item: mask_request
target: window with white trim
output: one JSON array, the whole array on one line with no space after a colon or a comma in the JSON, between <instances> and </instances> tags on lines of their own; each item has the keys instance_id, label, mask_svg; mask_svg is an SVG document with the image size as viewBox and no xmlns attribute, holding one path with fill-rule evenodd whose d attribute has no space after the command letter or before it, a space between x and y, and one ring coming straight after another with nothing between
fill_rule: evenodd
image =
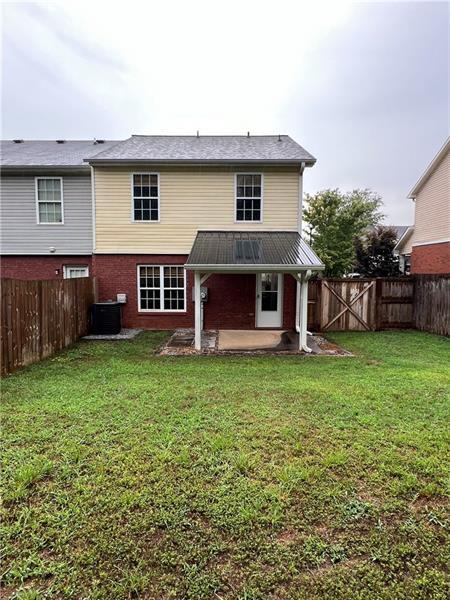
<instances>
[{"instance_id":1,"label":"window with white trim","mask_svg":"<svg viewBox=\"0 0 450 600\"><path fill-rule=\"evenodd\" d=\"M62 178L37 177L36 180L37 219L38 224L63 224L62 182Z\"/></svg>"},{"instance_id":2,"label":"window with white trim","mask_svg":"<svg viewBox=\"0 0 450 600\"><path fill-rule=\"evenodd\" d=\"M159 179L158 174L143 173L141 174L137 173L132 175L133 179L132 183L133 203L133 221L159 221Z\"/></svg>"},{"instance_id":3,"label":"window with white trim","mask_svg":"<svg viewBox=\"0 0 450 600\"><path fill-rule=\"evenodd\" d=\"M138 265L138 271L139 311L185 311L185 269L181 266L168 266Z\"/></svg>"},{"instance_id":4,"label":"window with white trim","mask_svg":"<svg viewBox=\"0 0 450 600\"><path fill-rule=\"evenodd\" d=\"M86 265L64 265L64 279L73 278L81 278L89 276L89 267Z\"/></svg>"},{"instance_id":5,"label":"window with white trim","mask_svg":"<svg viewBox=\"0 0 450 600\"><path fill-rule=\"evenodd\" d=\"M262 174L236 174L236 221L255 221L260 222L262 219Z\"/></svg>"}]
</instances>

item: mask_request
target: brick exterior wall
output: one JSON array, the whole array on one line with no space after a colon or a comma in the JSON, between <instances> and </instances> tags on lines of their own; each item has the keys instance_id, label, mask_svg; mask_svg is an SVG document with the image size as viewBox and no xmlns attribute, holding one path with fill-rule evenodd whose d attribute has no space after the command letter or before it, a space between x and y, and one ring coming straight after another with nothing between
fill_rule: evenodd
<instances>
[{"instance_id":1,"label":"brick exterior wall","mask_svg":"<svg viewBox=\"0 0 450 600\"><path fill-rule=\"evenodd\" d=\"M30 280L37 279L41 280L50 279L63 279L64 275L63 269L64 265L88 265L91 273L91 256L32 256L2 256L0 259L0 271L1 277L8 278Z\"/></svg>"},{"instance_id":2,"label":"brick exterior wall","mask_svg":"<svg viewBox=\"0 0 450 600\"><path fill-rule=\"evenodd\" d=\"M450 242L441 243L417 246L413 246L411 258L411 274L445 274L450 272Z\"/></svg>"},{"instance_id":3,"label":"brick exterior wall","mask_svg":"<svg viewBox=\"0 0 450 600\"><path fill-rule=\"evenodd\" d=\"M194 326L194 304L192 300L193 276L192 272L187 271L186 292L186 313L139 313L137 302L137 264L162 265L184 265L187 255L98 255L93 256L93 275L97 276L99 301L115 300L117 293L127 293L127 303L123 306L122 321L124 327L151 329L169 329ZM255 329L256 291L256 277L252 274L232 275L214 274L204 284L208 289L208 299L204 307L204 328L209 329ZM289 275L284 275L283 314L283 328L293 328L295 320L295 299L296 287L295 280Z\"/></svg>"},{"instance_id":4,"label":"brick exterior wall","mask_svg":"<svg viewBox=\"0 0 450 600\"><path fill-rule=\"evenodd\" d=\"M193 303L191 299L191 290L193 283L193 276L189 272L186 283L186 313L172 313L167 312L153 313L139 313L137 301L137 265L141 264L158 265L184 265L187 255L120 255L98 254L93 256L93 275L97 278L98 288L98 301L116 300L117 293L127 293L127 301L122 310L122 325L126 328L158 329L162 330L180 327L192 327L194 322Z\"/></svg>"}]
</instances>

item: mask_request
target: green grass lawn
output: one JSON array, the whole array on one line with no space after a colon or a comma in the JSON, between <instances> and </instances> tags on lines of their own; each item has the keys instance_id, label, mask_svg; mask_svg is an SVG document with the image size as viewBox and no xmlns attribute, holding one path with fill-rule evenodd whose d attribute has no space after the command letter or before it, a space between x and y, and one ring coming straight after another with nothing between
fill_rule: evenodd
<instances>
[{"instance_id":1,"label":"green grass lawn","mask_svg":"<svg viewBox=\"0 0 450 600\"><path fill-rule=\"evenodd\" d=\"M152 354L167 334L147 332L130 342L81 343L52 358L8 377L2 384L3 466L3 597L38 598L184 598L269 599L288 598L377 599L448 598L446 492L450 374L450 339L417 332L352 333L335 335L331 338L356 354L353 358L319 357L160 357Z\"/></svg>"}]
</instances>

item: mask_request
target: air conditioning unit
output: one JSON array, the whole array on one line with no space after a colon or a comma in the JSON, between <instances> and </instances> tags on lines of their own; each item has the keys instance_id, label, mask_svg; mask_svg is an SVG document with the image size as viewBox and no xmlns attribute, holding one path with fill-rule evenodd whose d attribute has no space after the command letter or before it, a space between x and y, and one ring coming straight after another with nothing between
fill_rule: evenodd
<instances>
[{"instance_id":1,"label":"air conditioning unit","mask_svg":"<svg viewBox=\"0 0 450 600\"><path fill-rule=\"evenodd\" d=\"M121 305L117 302L98 302L93 304L91 310L91 333L98 335L114 335L120 333L121 329Z\"/></svg>"}]
</instances>

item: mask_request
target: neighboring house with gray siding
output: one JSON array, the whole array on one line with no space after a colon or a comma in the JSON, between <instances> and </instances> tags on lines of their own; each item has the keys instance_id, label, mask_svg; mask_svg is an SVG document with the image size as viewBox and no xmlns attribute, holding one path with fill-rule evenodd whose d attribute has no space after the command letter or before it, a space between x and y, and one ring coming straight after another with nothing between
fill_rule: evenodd
<instances>
[{"instance_id":1,"label":"neighboring house with gray siding","mask_svg":"<svg viewBox=\"0 0 450 600\"><path fill-rule=\"evenodd\" d=\"M1 268L2 276L21 278L47 278L81 276L89 273L93 244L91 168L83 160L111 147L115 142L107 141L36 141L6 140L1 142Z\"/></svg>"}]
</instances>

